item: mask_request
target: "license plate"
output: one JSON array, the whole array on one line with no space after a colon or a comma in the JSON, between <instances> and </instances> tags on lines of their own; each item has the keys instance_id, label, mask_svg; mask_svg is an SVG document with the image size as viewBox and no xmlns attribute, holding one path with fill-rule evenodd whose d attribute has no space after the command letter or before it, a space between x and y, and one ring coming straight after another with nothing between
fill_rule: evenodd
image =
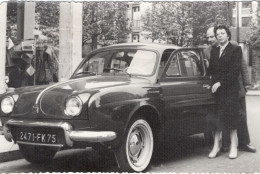
<instances>
[{"instance_id":1,"label":"license plate","mask_svg":"<svg viewBox=\"0 0 260 174\"><path fill-rule=\"evenodd\" d=\"M57 142L57 134L45 133L39 133L23 131L19 131L18 135L17 136L17 140L20 141L26 142L39 143L52 144L56 144Z\"/></svg>"}]
</instances>

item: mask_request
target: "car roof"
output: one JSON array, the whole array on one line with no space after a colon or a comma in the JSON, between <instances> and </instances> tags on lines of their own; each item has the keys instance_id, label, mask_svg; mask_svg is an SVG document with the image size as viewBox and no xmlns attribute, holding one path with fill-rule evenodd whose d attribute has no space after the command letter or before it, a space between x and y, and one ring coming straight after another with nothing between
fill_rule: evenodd
<instances>
[{"instance_id":1,"label":"car roof","mask_svg":"<svg viewBox=\"0 0 260 174\"><path fill-rule=\"evenodd\" d=\"M139 43L123 43L111 45L104 47L98 49L91 52L90 54L94 54L94 53L102 51L112 49L110 48L115 48L115 49L128 47L129 48L136 48L149 49L156 50L160 52L162 52L167 49L175 49L175 50L180 48L182 47L171 44L166 44L150 43L143 43L137 42Z\"/></svg>"}]
</instances>

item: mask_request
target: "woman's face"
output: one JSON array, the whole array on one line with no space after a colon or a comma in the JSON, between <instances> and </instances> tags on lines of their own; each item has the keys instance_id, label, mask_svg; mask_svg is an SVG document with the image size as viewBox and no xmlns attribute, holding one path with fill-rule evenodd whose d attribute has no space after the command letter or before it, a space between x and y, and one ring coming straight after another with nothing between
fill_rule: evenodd
<instances>
[{"instance_id":1,"label":"woman's face","mask_svg":"<svg viewBox=\"0 0 260 174\"><path fill-rule=\"evenodd\" d=\"M221 45L223 45L227 43L229 39L229 35L228 37L227 33L225 29L217 29L216 33L216 37L220 44Z\"/></svg>"}]
</instances>

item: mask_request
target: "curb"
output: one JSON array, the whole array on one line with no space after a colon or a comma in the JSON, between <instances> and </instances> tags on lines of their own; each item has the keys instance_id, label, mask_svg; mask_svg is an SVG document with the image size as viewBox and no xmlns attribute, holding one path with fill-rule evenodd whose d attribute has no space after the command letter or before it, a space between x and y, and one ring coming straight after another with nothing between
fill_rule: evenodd
<instances>
[{"instance_id":1,"label":"curb","mask_svg":"<svg viewBox=\"0 0 260 174\"><path fill-rule=\"evenodd\" d=\"M246 96L260 96L260 90L248 90L246 94Z\"/></svg>"},{"instance_id":2,"label":"curb","mask_svg":"<svg viewBox=\"0 0 260 174\"><path fill-rule=\"evenodd\" d=\"M12 151L0 153L0 163L10 161L21 159L23 158L23 157L20 151L19 150L16 150Z\"/></svg>"}]
</instances>

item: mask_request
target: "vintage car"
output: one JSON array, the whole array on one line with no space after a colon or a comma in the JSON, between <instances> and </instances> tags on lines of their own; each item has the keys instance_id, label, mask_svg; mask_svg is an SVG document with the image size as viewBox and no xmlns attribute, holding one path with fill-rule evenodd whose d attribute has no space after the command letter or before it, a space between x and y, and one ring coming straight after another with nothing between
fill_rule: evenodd
<instances>
[{"instance_id":1,"label":"vintage car","mask_svg":"<svg viewBox=\"0 0 260 174\"><path fill-rule=\"evenodd\" d=\"M183 48L172 45L137 43L125 43L104 47L94 51L84 58L69 80L50 85L26 87L9 90L1 96L1 119L4 126L4 134L6 139L17 143L25 159L33 163L38 163L50 161L58 150L73 148L81 148L92 147L97 150L107 149L113 151L120 170L127 172L141 172L147 168L151 160L155 145L162 141L164 136L184 136L206 132L206 116L214 102L210 89L210 79L207 75L204 59L203 50L198 48Z\"/></svg>"}]
</instances>

